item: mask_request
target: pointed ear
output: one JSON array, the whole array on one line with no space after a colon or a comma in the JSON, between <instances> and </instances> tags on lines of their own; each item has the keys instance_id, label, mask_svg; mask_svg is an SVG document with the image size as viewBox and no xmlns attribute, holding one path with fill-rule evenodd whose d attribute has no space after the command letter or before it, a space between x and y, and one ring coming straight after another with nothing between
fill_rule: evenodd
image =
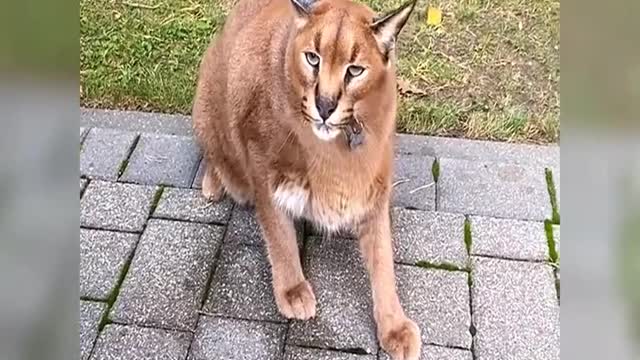
<instances>
[{"instance_id":1,"label":"pointed ear","mask_svg":"<svg viewBox=\"0 0 640 360\"><path fill-rule=\"evenodd\" d=\"M315 2L315 0L290 0L292 5L295 10L296 18L296 24L300 27L304 25L308 21L308 17L310 16L312 6Z\"/></svg>"},{"instance_id":2,"label":"pointed ear","mask_svg":"<svg viewBox=\"0 0 640 360\"><path fill-rule=\"evenodd\" d=\"M386 56L395 46L396 38L406 23L415 7L417 0L410 0L398 8L375 19L371 27L371 28L382 51Z\"/></svg>"}]
</instances>

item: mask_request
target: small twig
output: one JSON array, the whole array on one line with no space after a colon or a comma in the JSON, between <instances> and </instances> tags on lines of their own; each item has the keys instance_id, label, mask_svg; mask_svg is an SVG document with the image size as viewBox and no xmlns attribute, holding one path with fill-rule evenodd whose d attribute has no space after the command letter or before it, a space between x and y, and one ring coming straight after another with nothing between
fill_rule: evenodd
<instances>
[{"instance_id":1,"label":"small twig","mask_svg":"<svg viewBox=\"0 0 640 360\"><path fill-rule=\"evenodd\" d=\"M405 177L405 179L401 179L397 181L392 184L392 188L396 187L396 186L410 181L410 179L406 179Z\"/></svg>"},{"instance_id":2,"label":"small twig","mask_svg":"<svg viewBox=\"0 0 640 360\"><path fill-rule=\"evenodd\" d=\"M408 194L412 194L420 190L422 190L430 187L434 185L435 183L436 182L432 182L432 183L418 187L408 192L410 193Z\"/></svg>"},{"instance_id":3,"label":"small twig","mask_svg":"<svg viewBox=\"0 0 640 360\"><path fill-rule=\"evenodd\" d=\"M138 3L123 2L123 5L130 6L128 7L141 8L153 10L156 9L160 7L160 4L153 5L149 5Z\"/></svg>"}]
</instances>

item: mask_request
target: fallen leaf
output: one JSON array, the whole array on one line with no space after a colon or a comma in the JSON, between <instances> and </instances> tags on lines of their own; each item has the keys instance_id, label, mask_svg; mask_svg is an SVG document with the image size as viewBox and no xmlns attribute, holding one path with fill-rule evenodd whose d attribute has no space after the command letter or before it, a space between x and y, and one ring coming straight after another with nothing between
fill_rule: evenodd
<instances>
[{"instance_id":1,"label":"fallen leaf","mask_svg":"<svg viewBox=\"0 0 640 360\"><path fill-rule=\"evenodd\" d=\"M438 8L432 7L428 7L427 14L427 24L436 26L441 24L442 18L442 13L440 9Z\"/></svg>"},{"instance_id":2,"label":"fallen leaf","mask_svg":"<svg viewBox=\"0 0 640 360\"><path fill-rule=\"evenodd\" d=\"M399 91L401 95L424 95L428 94L425 91L418 88L407 81L400 78L397 79L397 83L398 91Z\"/></svg>"}]
</instances>

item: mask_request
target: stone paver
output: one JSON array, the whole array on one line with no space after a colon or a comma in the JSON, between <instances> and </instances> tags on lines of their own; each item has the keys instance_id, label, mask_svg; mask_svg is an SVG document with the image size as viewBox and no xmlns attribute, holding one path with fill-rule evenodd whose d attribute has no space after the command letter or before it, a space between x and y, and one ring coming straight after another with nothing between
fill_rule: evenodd
<instances>
[{"instance_id":1,"label":"stone paver","mask_svg":"<svg viewBox=\"0 0 640 360\"><path fill-rule=\"evenodd\" d=\"M558 255L558 260L560 257L560 225L553 225L552 228L552 232L555 243L555 245L556 251Z\"/></svg>"},{"instance_id":2,"label":"stone paver","mask_svg":"<svg viewBox=\"0 0 640 360\"><path fill-rule=\"evenodd\" d=\"M162 220L150 220L148 225L140 240L132 263L110 317L115 321L182 330L195 328L196 320L207 282L218 247L221 243L223 228L209 225Z\"/></svg>"},{"instance_id":3,"label":"stone paver","mask_svg":"<svg viewBox=\"0 0 640 360\"><path fill-rule=\"evenodd\" d=\"M473 360L473 357L471 351L461 349L430 345L423 346L421 350L421 354L420 359L429 360ZM382 351L381 352L378 360L392 360L390 356L386 352Z\"/></svg>"},{"instance_id":4,"label":"stone paver","mask_svg":"<svg viewBox=\"0 0 640 360\"><path fill-rule=\"evenodd\" d=\"M436 186L433 178L432 167L435 158L425 156L415 155L396 155L394 165L395 169L394 176L394 185L392 199L393 206L425 210L435 210Z\"/></svg>"},{"instance_id":5,"label":"stone paver","mask_svg":"<svg viewBox=\"0 0 640 360\"><path fill-rule=\"evenodd\" d=\"M357 242L349 239L333 238L327 239L313 238L308 241L306 274L314 290L317 301L317 308L316 317L304 322L294 321L291 325L288 337L289 344L315 347L337 349L360 349L369 354L375 354L378 348L372 310L370 284L363 263L360 258Z\"/></svg>"},{"instance_id":6,"label":"stone paver","mask_svg":"<svg viewBox=\"0 0 640 360\"><path fill-rule=\"evenodd\" d=\"M81 257L80 272L80 360L110 359L251 360L391 360L379 346L373 315L370 283L356 242L348 232L325 239L297 223L299 245L304 248L304 269L318 300L317 317L306 322L285 320L278 312L273 296L269 261L254 210L233 205L230 201L208 205L199 192L205 163L193 138L189 116L82 109L80 136L81 169L80 190ZM393 206L391 210L398 294L406 312L422 328L422 360L559 359L559 302L554 282L561 274L548 263L548 245L543 223L552 216L544 169L551 169L558 199L560 195L559 147L500 143L399 134L396 140ZM471 259L465 245L465 216L470 220L472 240ZM431 183L433 159L439 160L438 184L420 188ZM551 228L559 252L559 225ZM111 322L100 331L99 324L106 314ZM108 315L106 299L117 295ZM435 265L464 271L436 270Z\"/></svg>"},{"instance_id":7,"label":"stone paver","mask_svg":"<svg viewBox=\"0 0 640 360\"><path fill-rule=\"evenodd\" d=\"M171 188L165 188L158 204L152 216L156 218L173 219L205 223L226 223L230 216L233 203L228 199L214 203L207 201L201 194L199 190Z\"/></svg>"},{"instance_id":8,"label":"stone paver","mask_svg":"<svg viewBox=\"0 0 640 360\"><path fill-rule=\"evenodd\" d=\"M554 283L552 268L544 264L482 258L474 258L472 266L473 286L472 284L473 321L477 331L475 338L475 354L477 360L492 359L527 359L534 360L543 359L555 360L560 359L559 310Z\"/></svg>"},{"instance_id":9,"label":"stone paver","mask_svg":"<svg viewBox=\"0 0 640 360\"><path fill-rule=\"evenodd\" d=\"M506 218L524 219L541 221L547 218L551 212L550 201L545 179L544 168L535 166L450 159L440 159L440 174L437 186L439 210L472 215L481 215Z\"/></svg>"},{"instance_id":10,"label":"stone paver","mask_svg":"<svg viewBox=\"0 0 640 360\"><path fill-rule=\"evenodd\" d=\"M85 139L87 134L89 131L90 130L84 127L80 127L80 133L79 131L80 140L80 144L82 145Z\"/></svg>"},{"instance_id":11,"label":"stone paver","mask_svg":"<svg viewBox=\"0 0 640 360\"><path fill-rule=\"evenodd\" d=\"M278 311L273 294L271 280L271 270L268 259L263 247L255 247L232 245L225 245L222 250L220 263L215 271L207 301L204 310L209 313L218 314L234 317L255 320L285 321Z\"/></svg>"},{"instance_id":12,"label":"stone paver","mask_svg":"<svg viewBox=\"0 0 640 360\"><path fill-rule=\"evenodd\" d=\"M80 322L79 326L80 346L80 350L81 360L85 360L89 358L92 349L95 341L98 335L98 327L102 317L107 307L105 303L85 301L80 301Z\"/></svg>"},{"instance_id":13,"label":"stone paver","mask_svg":"<svg viewBox=\"0 0 640 360\"><path fill-rule=\"evenodd\" d=\"M197 171L191 186L192 188L201 189L202 187L202 180L204 176L206 166L206 162L203 158L200 163Z\"/></svg>"},{"instance_id":14,"label":"stone paver","mask_svg":"<svg viewBox=\"0 0 640 360\"><path fill-rule=\"evenodd\" d=\"M162 135L142 134L125 170L120 179L123 181L144 184L160 184L181 187L190 187L198 165L200 161L199 149L191 137L182 136Z\"/></svg>"},{"instance_id":15,"label":"stone paver","mask_svg":"<svg viewBox=\"0 0 640 360\"><path fill-rule=\"evenodd\" d=\"M127 326L115 324L111 324L106 326L97 342L92 360L181 360L185 359L192 336L190 333L132 326Z\"/></svg>"},{"instance_id":16,"label":"stone paver","mask_svg":"<svg viewBox=\"0 0 640 360\"><path fill-rule=\"evenodd\" d=\"M466 348L471 348L471 335L469 331L471 320L469 299L468 278L467 273L459 271L450 271L399 265L396 269L397 286L400 298L407 315L415 321L421 329L423 343L428 343Z\"/></svg>"},{"instance_id":17,"label":"stone paver","mask_svg":"<svg viewBox=\"0 0 640 360\"><path fill-rule=\"evenodd\" d=\"M368 355L348 353L328 350L311 348L304 348L292 346L285 347L284 360L376 360L376 355Z\"/></svg>"},{"instance_id":18,"label":"stone paver","mask_svg":"<svg viewBox=\"0 0 640 360\"><path fill-rule=\"evenodd\" d=\"M472 216L470 217L472 242L471 251L471 255L482 255L499 257L511 259L532 260L538 260L543 261L548 259L549 255L548 246L544 227L544 223L518 220L492 218Z\"/></svg>"},{"instance_id":19,"label":"stone paver","mask_svg":"<svg viewBox=\"0 0 640 360\"><path fill-rule=\"evenodd\" d=\"M116 285L122 271L123 267L130 256L138 239L138 234L82 229L80 231L80 296L95 299L106 300L109 296Z\"/></svg>"},{"instance_id":20,"label":"stone paver","mask_svg":"<svg viewBox=\"0 0 640 360\"><path fill-rule=\"evenodd\" d=\"M116 180L122 165L126 160L133 145L138 135L134 133L123 132L114 130L97 128L91 130L84 140L80 156L80 173L83 176L105 180Z\"/></svg>"},{"instance_id":21,"label":"stone paver","mask_svg":"<svg viewBox=\"0 0 640 360\"><path fill-rule=\"evenodd\" d=\"M558 167L557 167L549 169L552 171L552 175L553 183L555 188L558 211L559 212L560 212L561 204L561 200L560 191L561 187L560 176L560 168Z\"/></svg>"},{"instance_id":22,"label":"stone paver","mask_svg":"<svg viewBox=\"0 0 640 360\"><path fill-rule=\"evenodd\" d=\"M86 108L81 108L81 125L87 127L99 127L117 129L123 131L133 131L147 133L155 133L177 135L192 135L192 125L190 117L182 115L128 111L106 110Z\"/></svg>"},{"instance_id":23,"label":"stone paver","mask_svg":"<svg viewBox=\"0 0 640 360\"><path fill-rule=\"evenodd\" d=\"M287 325L270 323L204 316L200 319L193 344L188 359L193 360L273 360L280 359Z\"/></svg>"},{"instance_id":24,"label":"stone paver","mask_svg":"<svg viewBox=\"0 0 640 360\"><path fill-rule=\"evenodd\" d=\"M88 183L88 180L86 179L80 179L80 184L79 182L80 188L80 195L82 195Z\"/></svg>"},{"instance_id":25,"label":"stone paver","mask_svg":"<svg viewBox=\"0 0 640 360\"><path fill-rule=\"evenodd\" d=\"M464 223L465 219L463 215L437 212L399 209L392 209L392 228L394 243L395 261L407 264L414 264L420 261L426 261L433 264L452 264L460 268L466 268L468 258L464 242Z\"/></svg>"},{"instance_id":26,"label":"stone paver","mask_svg":"<svg viewBox=\"0 0 640 360\"><path fill-rule=\"evenodd\" d=\"M253 245L259 245L263 244L263 241L260 228L256 218L254 210L244 208L237 206L233 209L225 240L227 243Z\"/></svg>"},{"instance_id":27,"label":"stone paver","mask_svg":"<svg viewBox=\"0 0 640 360\"><path fill-rule=\"evenodd\" d=\"M80 214L80 222L81 226L101 229L127 231L141 231L149 214L156 188L151 186L142 186L131 184L124 184L93 180L87 187L81 199Z\"/></svg>"},{"instance_id":28,"label":"stone paver","mask_svg":"<svg viewBox=\"0 0 640 360\"><path fill-rule=\"evenodd\" d=\"M558 145L548 145L542 146L538 145L516 144L497 142L450 138L424 136L404 134L397 134L396 139L396 153L434 156L438 158L451 158L478 161L485 161L533 165L559 167L560 149Z\"/></svg>"}]
</instances>

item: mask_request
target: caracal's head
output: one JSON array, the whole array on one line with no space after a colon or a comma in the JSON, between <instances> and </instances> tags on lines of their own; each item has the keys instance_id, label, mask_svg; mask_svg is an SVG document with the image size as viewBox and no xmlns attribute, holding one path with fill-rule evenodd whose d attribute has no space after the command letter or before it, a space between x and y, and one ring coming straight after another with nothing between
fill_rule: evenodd
<instances>
[{"instance_id":1,"label":"caracal's head","mask_svg":"<svg viewBox=\"0 0 640 360\"><path fill-rule=\"evenodd\" d=\"M366 6L347 0L290 0L294 9L297 32L289 53L289 66L290 76L302 107L303 118L318 138L325 141L332 141L344 131L367 131L374 124L360 123L358 117L358 104L390 81L396 79L393 75L395 57L393 52L397 36L410 16L416 1L412 0L387 14L377 15Z\"/></svg>"}]
</instances>

